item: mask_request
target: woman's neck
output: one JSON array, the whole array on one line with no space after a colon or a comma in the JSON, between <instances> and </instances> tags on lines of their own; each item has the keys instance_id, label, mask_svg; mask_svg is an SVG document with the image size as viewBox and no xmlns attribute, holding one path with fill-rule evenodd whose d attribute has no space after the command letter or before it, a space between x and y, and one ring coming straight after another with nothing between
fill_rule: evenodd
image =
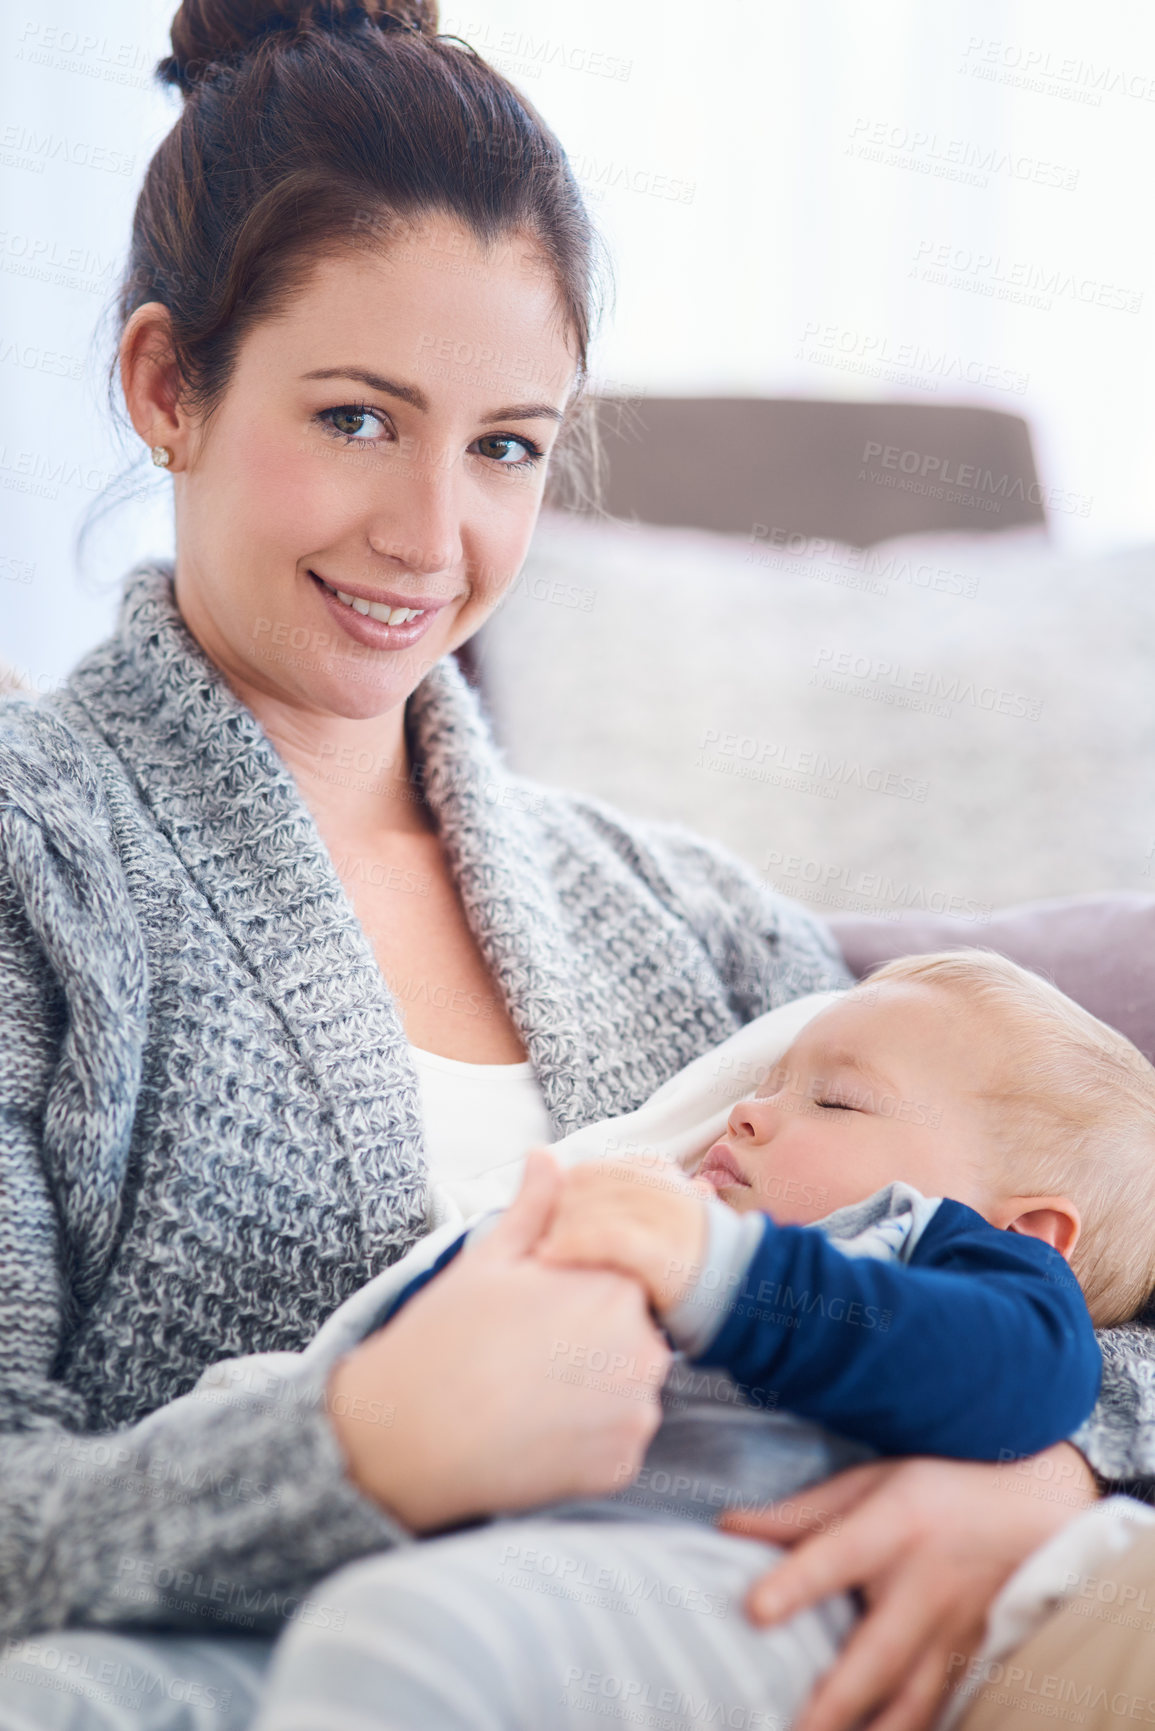
<instances>
[{"instance_id":1,"label":"woman's neck","mask_svg":"<svg viewBox=\"0 0 1155 1731\"><path fill-rule=\"evenodd\" d=\"M254 688L237 693L256 717L299 786L301 794L323 833L371 836L390 831L427 833L436 827L419 782L413 777L404 723L404 705L369 719L352 719L308 712Z\"/></svg>"}]
</instances>

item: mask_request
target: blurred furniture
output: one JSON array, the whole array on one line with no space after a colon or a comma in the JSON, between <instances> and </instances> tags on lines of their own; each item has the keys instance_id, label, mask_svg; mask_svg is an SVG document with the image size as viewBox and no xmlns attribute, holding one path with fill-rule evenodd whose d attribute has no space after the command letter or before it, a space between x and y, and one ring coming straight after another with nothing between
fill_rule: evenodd
<instances>
[{"instance_id":1,"label":"blurred furniture","mask_svg":"<svg viewBox=\"0 0 1155 1731\"><path fill-rule=\"evenodd\" d=\"M828 542L779 547L753 535L634 524L543 512L526 565L478 639L488 706L512 767L541 781L576 788L639 816L678 821L740 852L771 887L826 912L886 916L946 912L968 915L978 943L992 910L1028 900L1112 890L1155 890L1155 546L1112 552L1063 548L1037 528L997 534L908 536L864 549Z\"/></svg>"},{"instance_id":2,"label":"blurred furniture","mask_svg":"<svg viewBox=\"0 0 1155 1731\"><path fill-rule=\"evenodd\" d=\"M894 402L648 396L640 399L601 397L595 407L607 465L603 506L612 518L749 533L756 524L779 536L825 537L862 548L900 534L949 530L988 531L1042 524L1045 520L1028 425L1021 417L985 407Z\"/></svg>"},{"instance_id":3,"label":"blurred furniture","mask_svg":"<svg viewBox=\"0 0 1155 1731\"><path fill-rule=\"evenodd\" d=\"M779 399L648 396L640 399L601 397L590 404L602 450L601 497L575 504L564 466L547 487L547 500L579 515L744 534L764 549L783 549L814 538L865 548L895 536L930 531L998 531L1046 524L1029 430L1023 418L988 408L955 405ZM484 690L483 646L473 639L455 653L468 680Z\"/></svg>"},{"instance_id":4,"label":"blurred furniture","mask_svg":"<svg viewBox=\"0 0 1155 1731\"><path fill-rule=\"evenodd\" d=\"M897 922L874 917L836 915L829 920L851 971L859 978L894 958L946 949L975 947L994 950L1046 978L1090 1012L1128 1037L1149 1059L1155 1060L1155 895L1116 893L1054 899L1014 906L996 912L981 931L963 920L946 916L905 916Z\"/></svg>"}]
</instances>

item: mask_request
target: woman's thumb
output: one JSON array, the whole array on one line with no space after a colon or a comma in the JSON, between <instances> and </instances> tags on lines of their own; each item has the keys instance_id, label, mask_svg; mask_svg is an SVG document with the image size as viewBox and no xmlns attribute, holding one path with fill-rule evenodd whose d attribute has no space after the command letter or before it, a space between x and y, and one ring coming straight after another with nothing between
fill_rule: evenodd
<instances>
[{"instance_id":1,"label":"woman's thumb","mask_svg":"<svg viewBox=\"0 0 1155 1731\"><path fill-rule=\"evenodd\" d=\"M478 1247L487 1247L504 1255L515 1256L527 1254L538 1241L547 1228L555 1206L562 1175L551 1154L544 1147L530 1150L526 1159L520 1188L512 1203Z\"/></svg>"}]
</instances>

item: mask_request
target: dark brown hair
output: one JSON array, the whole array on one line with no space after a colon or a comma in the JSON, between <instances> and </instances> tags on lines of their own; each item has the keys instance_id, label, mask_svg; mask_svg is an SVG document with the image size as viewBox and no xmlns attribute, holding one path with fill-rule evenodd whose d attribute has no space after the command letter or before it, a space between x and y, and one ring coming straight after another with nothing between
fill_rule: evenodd
<instances>
[{"instance_id":1,"label":"dark brown hair","mask_svg":"<svg viewBox=\"0 0 1155 1731\"><path fill-rule=\"evenodd\" d=\"M438 35L437 0L183 0L171 26L172 53L158 64L157 74L185 94L184 110L150 162L135 211L129 266L117 301L120 329L137 307L153 299L168 307L185 401L209 416L228 383L240 342L250 325L278 310L320 256L342 246L387 245L398 228L434 211L459 219L486 247L505 234L527 234L556 278L560 307L577 356L579 401L604 257L564 152L539 115L511 84L457 37Z\"/></svg>"}]
</instances>

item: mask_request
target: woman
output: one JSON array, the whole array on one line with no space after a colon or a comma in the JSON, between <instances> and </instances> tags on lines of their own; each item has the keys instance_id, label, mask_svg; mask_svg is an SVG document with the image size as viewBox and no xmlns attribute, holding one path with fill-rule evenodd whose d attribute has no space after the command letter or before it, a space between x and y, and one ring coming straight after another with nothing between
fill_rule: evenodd
<instances>
[{"instance_id":1,"label":"woman","mask_svg":"<svg viewBox=\"0 0 1155 1731\"><path fill-rule=\"evenodd\" d=\"M162 71L187 100L145 176L122 301L121 376L132 425L175 485L176 566L137 569L128 579L119 627L50 703L0 710L0 1028L5 1044L0 1148L7 1179L1 1289L5 1430L0 1450L0 1625L8 1635L90 1624L10 1651L0 1694L27 1723L160 1725L166 1700L191 1723L247 1724L267 1645L239 1638L324 1609L323 1576L366 1552L478 1515L612 1486L652 1435L666 1352L631 1282L541 1267L531 1253L550 1198L527 1189L483 1255L463 1259L438 1283L439 1305L415 1306L348 1354L328 1380L291 1358L275 1388L246 1377L243 1355L302 1347L329 1313L425 1231L428 1174L468 1190L510 1151L636 1104L693 1056L772 1004L847 978L819 924L709 844L507 776L451 655L497 605L525 556L550 456L580 397L590 320L592 234L560 147L516 91L437 25L425 0L185 0ZM956 1626L969 1641L999 1580L1071 1510L997 1495L981 1468L880 1468L862 1509L880 1509L920 1472L936 1519L919 1559L957 1550L959 1471L997 1537L979 1542ZM880 1699L906 1689L924 1622L895 1666L894 1614L908 1587L886 1592L830 1686L890 1666ZM544 1376L557 1339L593 1339L638 1368L625 1397ZM105 1629L173 1623L197 1634L140 1641ZM838 1553L825 1567L874 1591L874 1575ZM815 1596L804 1576L805 1547L786 1587ZM205 1367L240 1358L190 1397ZM485 1354L501 1338L501 1375Z\"/></svg>"}]
</instances>

